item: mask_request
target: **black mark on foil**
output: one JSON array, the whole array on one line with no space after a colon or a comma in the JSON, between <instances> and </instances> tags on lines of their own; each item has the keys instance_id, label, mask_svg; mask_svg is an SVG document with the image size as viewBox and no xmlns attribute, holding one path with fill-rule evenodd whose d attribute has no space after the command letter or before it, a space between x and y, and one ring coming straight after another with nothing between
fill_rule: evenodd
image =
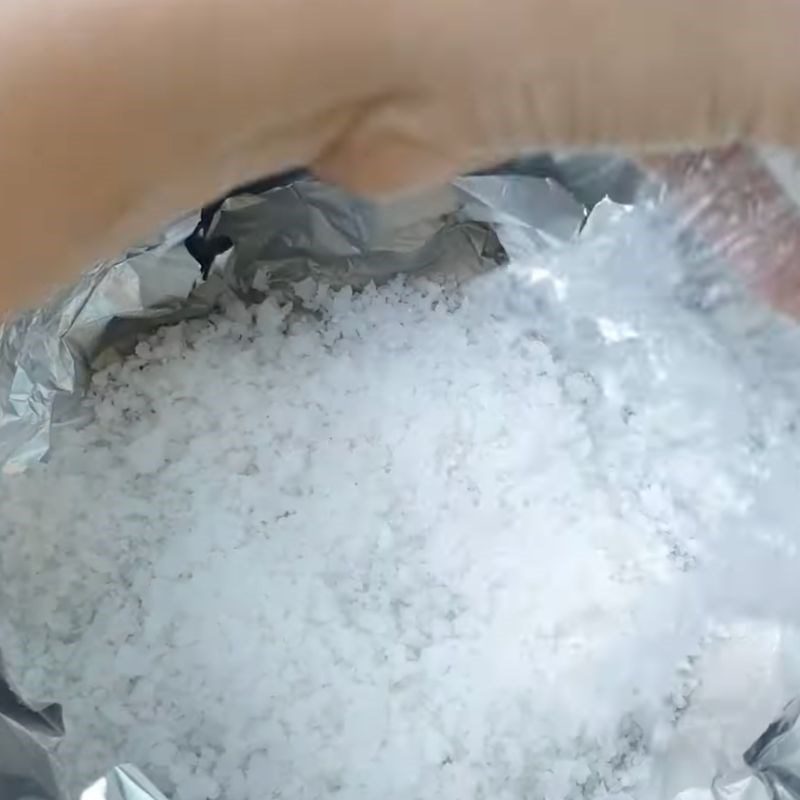
<instances>
[{"instance_id":1,"label":"black mark on foil","mask_svg":"<svg viewBox=\"0 0 800 800\"><path fill-rule=\"evenodd\" d=\"M215 259L232 248L235 243L227 236L213 236L210 232L216 217L226 200L244 194L261 195L275 189L282 188L308 177L309 173L304 169L294 169L275 175L266 177L238 187L202 209L199 222L184 244L189 253L199 264L203 280L207 279Z\"/></svg>"}]
</instances>

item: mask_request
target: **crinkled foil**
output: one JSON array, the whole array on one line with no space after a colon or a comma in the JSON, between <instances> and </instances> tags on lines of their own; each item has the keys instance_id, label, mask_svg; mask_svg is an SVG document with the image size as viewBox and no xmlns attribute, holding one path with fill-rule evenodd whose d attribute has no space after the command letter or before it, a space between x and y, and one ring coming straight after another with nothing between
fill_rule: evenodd
<instances>
[{"instance_id":1,"label":"crinkled foil","mask_svg":"<svg viewBox=\"0 0 800 800\"><path fill-rule=\"evenodd\" d=\"M638 177L623 160L591 157L587 160L544 157L508 166L493 173L462 177L440 192L389 205L373 205L297 173L250 187L170 226L155 239L89 271L77 285L45 307L0 326L0 465L13 472L47 456L53 425L74 419L91 370L107 353L125 352L141 331L179 319L208 313L213 308L221 284L254 301L311 275L335 285L380 282L400 272L428 271L474 275L520 252L568 241L581 231L588 210L607 194L619 202L630 202ZM67 800L52 751L64 730L59 706L36 707L22 702L4 678L0 659L0 799L5 800ZM744 753L741 774L717 777L712 786L685 790L674 800L800 800L800 704L798 700ZM82 800L166 800L159 790L132 765L117 766L83 793Z\"/></svg>"},{"instance_id":2,"label":"crinkled foil","mask_svg":"<svg viewBox=\"0 0 800 800\"><path fill-rule=\"evenodd\" d=\"M391 204L372 204L302 175L287 181L273 180L261 193L241 192L203 212L199 225L196 213L178 222L151 241L91 270L76 286L46 306L0 327L0 465L6 471L17 471L47 456L53 425L73 417L94 362L110 348L122 349L142 330L180 318L207 313L214 303L214 289L201 283L204 276L218 266L229 284L245 298L258 299L273 287L290 284L313 274L334 284L380 282L398 273L426 270L478 272L495 265L507 256L498 234L544 245L574 236L583 221L584 207L559 185L547 179L518 174L506 176L483 175L464 178L439 192Z\"/></svg>"},{"instance_id":3,"label":"crinkled foil","mask_svg":"<svg viewBox=\"0 0 800 800\"><path fill-rule=\"evenodd\" d=\"M584 221L585 207L555 181L522 174L468 176L441 190L388 204L377 204L353 197L339 189L307 178L257 194L238 194L223 201L206 227L200 253L225 256L226 270L235 289L241 296L258 295L308 277L321 278L334 285L362 286L371 281L378 283L400 273L431 271L449 274L460 272L480 272L504 260L513 240L545 247L574 238Z\"/></svg>"},{"instance_id":4,"label":"crinkled foil","mask_svg":"<svg viewBox=\"0 0 800 800\"><path fill-rule=\"evenodd\" d=\"M72 415L87 380L93 360L106 347L130 334L132 322L139 328L166 321L176 314L185 315L209 310L207 304L191 302L191 294L200 279L197 264L182 244L195 226L194 215L171 226L153 241L129 251L119 259L96 266L73 287L44 307L0 326L0 465L7 471L17 471L45 456L49 448L52 424Z\"/></svg>"},{"instance_id":5,"label":"crinkled foil","mask_svg":"<svg viewBox=\"0 0 800 800\"><path fill-rule=\"evenodd\" d=\"M3 666L0 658L0 796L5 800L59 800L62 796L62 790L55 765L50 755L53 745L64 732L61 710L59 706L54 705L37 708L22 703L3 677Z\"/></svg>"}]
</instances>

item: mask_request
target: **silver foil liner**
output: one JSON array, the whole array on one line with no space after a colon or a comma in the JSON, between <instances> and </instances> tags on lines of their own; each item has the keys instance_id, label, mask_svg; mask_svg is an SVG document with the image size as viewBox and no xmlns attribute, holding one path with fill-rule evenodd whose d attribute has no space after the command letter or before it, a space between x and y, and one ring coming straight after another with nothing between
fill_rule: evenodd
<instances>
[{"instance_id":1,"label":"silver foil liner","mask_svg":"<svg viewBox=\"0 0 800 800\"><path fill-rule=\"evenodd\" d=\"M3 664L0 658L0 798L11 800L58 800L63 794L56 767L50 756L52 747L64 731L61 709L56 705L38 708L22 703L3 676Z\"/></svg>"},{"instance_id":2,"label":"silver foil liner","mask_svg":"<svg viewBox=\"0 0 800 800\"><path fill-rule=\"evenodd\" d=\"M429 270L478 272L494 266L506 256L498 234L544 245L574 237L584 219L584 207L555 181L526 175L464 177L439 193L378 206L306 177L276 185L259 194L239 193L225 200L198 226L196 213L173 224L153 240L91 270L74 287L44 307L0 326L0 467L7 472L18 471L47 456L53 425L73 418L95 361L109 350L124 350L141 331L181 318L208 313L215 300L214 284L202 285L202 272L216 271L244 298L257 299L276 286L287 285L309 276L323 277L333 284L381 282L398 273Z\"/></svg>"},{"instance_id":3,"label":"silver foil liner","mask_svg":"<svg viewBox=\"0 0 800 800\"><path fill-rule=\"evenodd\" d=\"M84 792L81 800L166 800L165 796L134 766L129 764L124 764L114 768Z\"/></svg>"},{"instance_id":4,"label":"silver foil liner","mask_svg":"<svg viewBox=\"0 0 800 800\"><path fill-rule=\"evenodd\" d=\"M637 177L622 159L556 160L546 157L512 165L493 173L460 178L440 192L388 205L374 205L301 175L269 181L267 186L237 193L211 207L176 222L151 241L91 270L75 286L43 308L0 326L0 466L7 471L18 471L47 456L53 425L74 421L91 371L107 357L125 353L141 333L158 325L210 312L225 285L254 301L312 275L334 285L380 283L400 272L430 271L459 276L483 272L519 252L550 248L578 236L590 208L602 198L604 185L615 200L630 201ZM59 706L38 707L22 702L5 679L0 659L0 799L5 800L66 800L53 750L64 729ZM717 777L712 786L685 790L674 800L800 800L800 704L797 700L743 755L741 773ZM132 765L117 766L84 793L83 800L166 800L156 787Z\"/></svg>"},{"instance_id":5,"label":"silver foil liner","mask_svg":"<svg viewBox=\"0 0 800 800\"><path fill-rule=\"evenodd\" d=\"M5 472L18 471L46 456L53 424L72 416L88 379L93 361L102 350L130 335L132 325L138 329L168 321L174 315L185 316L209 311L208 302L192 300L192 291L200 280L197 264L182 244L195 226L195 215L174 224L152 241L127 252L119 259L98 265L87 273L77 284L42 308L0 325L0 464Z\"/></svg>"}]
</instances>

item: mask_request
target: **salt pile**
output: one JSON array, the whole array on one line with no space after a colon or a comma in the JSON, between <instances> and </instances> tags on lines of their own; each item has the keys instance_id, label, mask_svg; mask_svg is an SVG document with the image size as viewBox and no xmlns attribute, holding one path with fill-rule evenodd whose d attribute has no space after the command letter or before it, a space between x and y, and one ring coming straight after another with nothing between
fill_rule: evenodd
<instances>
[{"instance_id":1,"label":"salt pile","mask_svg":"<svg viewBox=\"0 0 800 800\"><path fill-rule=\"evenodd\" d=\"M130 760L178 800L429 798L565 798L639 795L650 776L653 742L668 741L691 696L695 658L731 613L720 593L705 595L716 538L759 505L753 482L766 457L742 459L755 403L738 356L720 347L704 318L674 300L675 273L663 261L646 280L594 298L599 322L586 328L590 280L579 278L569 315L558 299L557 280L543 293L506 274L480 280L466 291L419 279L353 294L304 281L292 306L272 300L250 310L232 300L219 316L168 328L138 346L135 356L96 375L90 403L94 421L81 430L65 430L50 464L0 484L0 639L12 676L26 696L63 701L69 733L59 751L76 793L113 764ZM594 257L614 263L652 255L652 241L637 234L638 252L624 236ZM783 423L776 399L767 432ZM587 251L575 251L588 271Z\"/></svg>"}]
</instances>

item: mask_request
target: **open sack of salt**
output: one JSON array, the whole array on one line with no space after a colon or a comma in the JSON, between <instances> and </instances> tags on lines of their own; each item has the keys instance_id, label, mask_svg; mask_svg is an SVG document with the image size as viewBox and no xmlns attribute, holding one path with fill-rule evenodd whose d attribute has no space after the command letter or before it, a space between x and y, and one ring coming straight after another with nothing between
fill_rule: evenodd
<instances>
[{"instance_id":1,"label":"open sack of salt","mask_svg":"<svg viewBox=\"0 0 800 800\"><path fill-rule=\"evenodd\" d=\"M670 190L662 197L618 159L542 159L459 180L440 192L390 207L374 207L299 174L253 187L172 226L155 241L93 270L77 288L0 331L0 609L4 694L0 694L0 787L3 797L210 800L413 798L683 798L799 796L794 697L799 693L796 492L800 474L800 331L758 299L778 284L752 277L765 252L782 254L769 276L787 268L795 216L791 164L734 151L659 166ZM768 187L733 208L726 204L745 164Z\"/></svg>"}]
</instances>

